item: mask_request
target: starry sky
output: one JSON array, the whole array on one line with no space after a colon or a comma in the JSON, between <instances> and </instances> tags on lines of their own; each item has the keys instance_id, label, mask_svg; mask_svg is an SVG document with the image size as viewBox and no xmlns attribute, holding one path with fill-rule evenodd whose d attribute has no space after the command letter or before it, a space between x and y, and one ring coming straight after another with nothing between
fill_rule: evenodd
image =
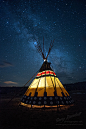
<instances>
[{"instance_id":1,"label":"starry sky","mask_svg":"<svg viewBox=\"0 0 86 129\"><path fill-rule=\"evenodd\" d=\"M44 38L44 54L47 55L51 40L54 40L54 45L49 55L48 60L51 64L51 68L53 69L57 76L63 84L73 83L86 81L86 0L0 0L0 55L0 86L23 86L40 68L43 63L43 60L41 56L37 51L34 45L34 43L39 43L42 49L43 47L43 36Z\"/></svg>"}]
</instances>

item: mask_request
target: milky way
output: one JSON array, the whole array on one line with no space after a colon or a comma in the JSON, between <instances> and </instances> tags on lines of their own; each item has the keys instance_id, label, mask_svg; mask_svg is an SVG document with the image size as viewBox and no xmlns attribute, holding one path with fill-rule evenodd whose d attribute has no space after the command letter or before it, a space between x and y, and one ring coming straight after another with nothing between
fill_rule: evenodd
<instances>
[{"instance_id":1,"label":"milky way","mask_svg":"<svg viewBox=\"0 0 86 129\"><path fill-rule=\"evenodd\" d=\"M19 1L15 0L16 1L4 0L0 0L0 9L1 7L0 14L0 31L0 66L0 86L23 86L40 68L43 62L43 60L40 55L37 51L33 43L40 43L40 44L43 49L43 36L44 38L44 44L45 48L44 49L45 55L47 54L51 40L54 40L54 45L49 55L48 60L51 64L52 69L54 70L57 76L63 84L66 83L73 83L83 81L81 82L86 81L86 1L84 0L29 0L23 0Z\"/></svg>"}]
</instances>

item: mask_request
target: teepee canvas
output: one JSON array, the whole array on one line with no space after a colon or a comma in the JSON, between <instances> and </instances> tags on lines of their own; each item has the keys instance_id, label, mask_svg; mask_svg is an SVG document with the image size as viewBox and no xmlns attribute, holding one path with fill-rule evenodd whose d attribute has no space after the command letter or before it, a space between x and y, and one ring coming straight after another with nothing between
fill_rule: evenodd
<instances>
[{"instance_id":1,"label":"teepee canvas","mask_svg":"<svg viewBox=\"0 0 86 129\"><path fill-rule=\"evenodd\" d=\"M41 67L38 73L33 81L26 91L23 97L22 96L21 104L23 105L27 104L28 105L36 105L40 106L44 105L51 106L58 105L56 106L61 105L68 105L73 103L73 101L71 97L64 87L60 81L57 77L55 73L51 68L50 65L52 63L47 62L47 58L50 52L53 45L53 44L54 43L50 44L50 46L48 54L46 58L45 57L40 46L36 45L38 51L41 53L44 60L44 62Z\"/></svg>"}]
</instances>

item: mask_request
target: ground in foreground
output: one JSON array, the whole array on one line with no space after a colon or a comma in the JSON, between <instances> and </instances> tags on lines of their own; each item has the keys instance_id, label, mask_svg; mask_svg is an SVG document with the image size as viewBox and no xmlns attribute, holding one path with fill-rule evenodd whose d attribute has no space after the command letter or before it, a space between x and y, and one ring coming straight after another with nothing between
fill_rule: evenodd
<instances>
[{"instance_id":1,"label":"ground in foreground","mask_svg":"<svg viewBox=\"0 0 86 129\"><path fill-rule=\"evenodd\" d=\"M8 95L3 94L1 97L0 102L0 129L25 129L46 128L44 129L51 128L59 128L68 129L66 128L74 129L78 128L79 129L85 129L86 127L85 123L86 117L86 95L85 91L73 91L70 93L75 102L73 106L69 107L69 106L66 107L61 110L57 111L57 108L50 108L43 110L45 109L26 108L28 107L19 106L21 96L18 96L11 101L11 102L7 104L7 103L10 99L10 96Z\"/></svg>"}]
</instances>

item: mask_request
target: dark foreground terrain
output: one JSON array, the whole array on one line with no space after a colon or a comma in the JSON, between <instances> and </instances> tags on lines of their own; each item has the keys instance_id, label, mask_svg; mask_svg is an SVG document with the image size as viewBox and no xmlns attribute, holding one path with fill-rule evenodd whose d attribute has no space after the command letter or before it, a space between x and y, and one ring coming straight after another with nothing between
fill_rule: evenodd
<instances>
[{"instance_id":1,"label":"dark foreground terrain","mask_svg":"<svg viewBox=\"0 0 86 129\"><path fill-rule=\"evenodd\" d=\"M71 95L75 102L71 107L67 106L64 108L62 108L57 111L57 108L44 109L26 108L28 107L19 106L20 101L21 97L21 95L17 96L9 103L8 102L12 97L13 95L11 91L11 94L7 94L5 93L0 95L0 129L35 129L37 128L44 129L42 128L46 129L50 128L55 129L53 128L60 129L58 128L69 129L86 129L86 91L72 91L68 93Z\"/></svg>"}]
</instances>

